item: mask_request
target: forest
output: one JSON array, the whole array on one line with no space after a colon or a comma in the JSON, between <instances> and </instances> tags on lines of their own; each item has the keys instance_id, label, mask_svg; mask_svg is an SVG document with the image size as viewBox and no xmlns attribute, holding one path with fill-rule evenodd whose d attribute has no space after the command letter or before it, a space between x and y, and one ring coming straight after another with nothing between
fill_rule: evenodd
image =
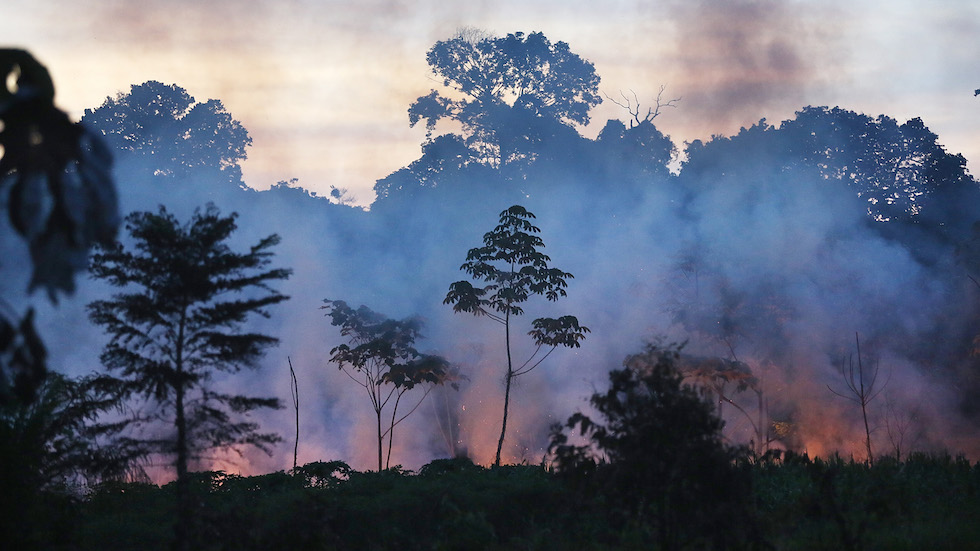
<instances>
[{"instance_id":1,"label":"forest","mask_svg":"<svg viewBox=\"0 0 980 551\"><path fill-rule=\"evenodd\" d=\"M980 409L980 190L962 155L948 152L922 120L862 114L843 107L802 106L793 118L773 124L764 119L734 134L677 145L654 124L685 104L668 89L604 95L593 64L539 32L501 37L463 33L438 42L425 54L437 89L407 103L408 124L426 129L418 159L377 181L370 205L340 186L320 197L289 176L266 190L244 181L241 167L251 144L247 129L217 99L197 100L177 84L148 81L117 92L73 122L53 104L57 78L25 50L0 50L6 86L0 88L0 246L3 250L0 322L0 486L5 494L0 539L14 549L744 549L977 549L980 502ZM580 132L603 100L622 106L622 120L608 120L594 139Z\"/></svg>"}]
</instances>

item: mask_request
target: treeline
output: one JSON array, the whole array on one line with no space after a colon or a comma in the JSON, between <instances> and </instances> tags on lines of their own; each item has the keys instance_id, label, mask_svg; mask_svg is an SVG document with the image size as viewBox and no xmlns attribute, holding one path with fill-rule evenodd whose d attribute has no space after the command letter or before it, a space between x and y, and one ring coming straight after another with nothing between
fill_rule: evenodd
<instances>
[{"instance_id":1,"label":"treeline","mask_svg":"<svg viewBox=\"0 0 980 551\"><path fill-rule=\"evenodd\" d=\"M961 156L946 152L922 121L872 117L839 108L807 107L777 126L761 121L736 135L687 144L676 172L679 150L653 123L667 103L658 95L644 115L638 98L624 100L628 122L609 121L595 141L577 132L601 97L593 65L539 33L500 36L461 35L435 44L427 57L443 87L411 104L408 120L429 130L419 159L377 182L370 211L351 207L343 189L324 199L284 182L260 193L245 185L240 168L251 139L217 100L198 102L179 86L147 81L87 112L79 126L54 109L51 78L25 53L2 51L5 69L22 68L20 91L0 94L19 109L4 114L4 180L10 231L0 232L12 263L32 267L27 284L56 297L73 291L77 275L91 268L94 281L60 311L73 323L36 322L29 297L3 312L0 393L5 435L3 484L26 505L8 505L5 540L43 548L114 537L98 530L99 507L132 509L131 498L148 499L147 510L179 513L177 547L269 540L260 521L242 530L235 501L222 502L252 479L191 472L207 450L250 444L275 454L286 425L270 414L254 420L245 413L281 406L279 399L211 388L215 376L268 366L261 353L279 340L303 379L325 386L325 399L303 411L304 423L334 419L325 413L346 400L345 380L328 362L359 372L372 361L383 368L364 386L394 384L374 396L378 470L391 463L394 413L385 432L381 406L416 384L459 383L462 402L479 388L474 365L504 365L502 350L482 344L479 331L457 331L449 308L499 321L510 334L529 334L528 357L542 348L577 347L588 331L590 346L528 376L550 391L539 396L540 412L514 415L550 467L498 467L520 455L505 439L507 402L493 469L485 470L458 459L410 476L397 472L355 473L323 490L296 472L257 478L255 500L284 499L283 510L307 505L303 513L269 522L320 521L314 531L287 531L325 548L390 545L467 547L466 536L488 545L536 547L584 541L614 548L655 540L660 548L788 545L793 539L767 523L794 508L816 519L816 541L833 526L837 544L854 549L877 538L875 510L885 518L921 521L929 535L934 520L905 495L855 511L846 472L870 481L893 471L896 488L916 468L961 474L962 510L975 512L975 468L958 460L874 457L869 427L865 463L766 456L767 448L805 449L834 397L825 384L855 331L876 365L881 361L897 380L923 378L955 396L913 410L931 398L900 393L882 398L931 439L897 447L941 449L948 419L975 416L980 279L980 190ZM415 501L396 511L375 500L381 490L446 481L426 475L452 465L475 486L499 484L512 509L439 489L433 535L412 541L423 524L403 525L400 515L422 508ZM465 454L467 434L456 434L445 451L424 443L436 427L465 425L460 407L446 419L416 416L400 429L414 458ZM690 343L691 358L638 357L619 370L616 361L653 331ZM175 459L177 504L164 489L110 482L139 476L146 456ZM576 382L600 380L609 372L609 390L548 435L545 421L585 394ZM577 315L547 318L535 304L529 327L516 328L527 297L565 298ZM64 370L87 370L98 363L123 378L45 378L51 355ZM116 428L155 424L163 431L96 445ZM808 489L775 492L777 508L767 508L763 491L785 475ZM416 314L427 317L437 355L418 352ZM286 370L263 369L249 383L274 389ZM476 350L456 374L441 358L469 346ZM87 477L95 492L81 502L62 489ZM374 298L393 318L347 307L342 298L359 304ZM531 211L539 217L559 271L542 252ZM751 430L725 433L721 417L752 422ZM328 296L332 307L334 333L317 307ZM508 358L505 382L528 372ZM461 261L476 284L454 281ZM109 149L115 153L115 189L108 180ZM284 268L267 269L273 244ZM174 524L156 522L146 528L161 533ZM508 486L511 475L535 493ZM964 518L930 501L947 518ZM555 506L541 511L531 494ZM854 432L839 418L837 435ZM228 301L225 291L252 291ZM752 441L752 453L730 443ZM500 226L484 234L500 211Z\"/></svg>"},{"instance_id":2,"label":"treeline","mask_svg":"<svg viewBox=\"0 0 980 551\"><path fill-rule=\"evenodd\" d=\"M395 469L379 472L355 472L341 462L311 463L290 471L247 477L218 472L194 472L189 490L202 507L194 522L196 549L259 550L273 548L320 549L583 549L664 549L654 542L657 525L648 517L625 518L612 504L620 498L584 479L570 480L537 465L509 465L485 469L465 459L435 460L414 473ZM685 518L679 519L682 542L673 549L888 550L977 550L980 503L980 465L948 456L913 455L901 461L887 458L870 465L836 457L821 459L787 452L737 464L753 483L739 501L740 511L719 511L703 520L717 523L698 533L692 533ZM95 488L84 501L61 494L42 493L22 505L29 513L8 545L37 549L171 549L173 540L175 485L107 482Z\"/></svg>"},{"instance_id":3,"label":"treeline","mask_svg":"<svg viewBox=\"0 0 980 551\"><path fill-rule=\"evenodd\" d=\"M183 481L163 485L109 480L93 486L83 497L65 486L21 496L17 509L3 517L4 524L17 522L4 541L13 549L172 549L178 542L198 550L293 548L304 549L647 549L810 549L975 549L980 528L974 520L980 512L980 464L946 455L912 454L904 458L881 457L874 463L777 451L757 455L723 441L713 405L694 388L682 383L677 350L651 347L611 373L609 390L592 394L596 415L575 414L552 430L549 456L541 463L482 467L465 458L434 460L413 473L399 467L360 473L341 461L316 462L269 474L247 477L216 471L189 473ZM181 493L195 506L176 537L173 528Z\"/></svg>"}]
</instances>

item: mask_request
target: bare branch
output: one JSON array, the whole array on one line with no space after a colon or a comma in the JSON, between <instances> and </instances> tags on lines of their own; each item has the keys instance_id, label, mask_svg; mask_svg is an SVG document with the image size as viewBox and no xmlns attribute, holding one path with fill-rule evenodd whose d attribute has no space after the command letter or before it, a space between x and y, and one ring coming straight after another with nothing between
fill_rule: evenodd
<instances>
[{"instance_id":1,"label":"bare branch","mask_svg":"<svg viewBox=\"0 0 980 551\"><path fill-rule=\"evenodd\" d=\"M555 345L543 356L536 362L528 368L516 371L511 375L514 377L525 374L531 371L541 364L557 347L557 345Z\"/></svg>"},{"instance_id":2,"label":"bare branch","mask_svg":"<svg viewBox=\"0 0 980 551\"><path fill-rule=\"evenodd\" d=\"M607 94L604 94L608 100L624 109L631 115L633 120L630 121L630 128L634 127L634 121L637 126L646 122L652 121L661 114L661 108L670 107L676 108L676 104L683 98L679 97L663 102L663 95L666 89L666 85L661 85L655 101L655 106L648 108L646 113L641 120L640 116L641 110L639 101L636 92L631 89L632 101L626 94L621 91L620 95L623 99L623 103Z\"/></svg>"}]
</instances>

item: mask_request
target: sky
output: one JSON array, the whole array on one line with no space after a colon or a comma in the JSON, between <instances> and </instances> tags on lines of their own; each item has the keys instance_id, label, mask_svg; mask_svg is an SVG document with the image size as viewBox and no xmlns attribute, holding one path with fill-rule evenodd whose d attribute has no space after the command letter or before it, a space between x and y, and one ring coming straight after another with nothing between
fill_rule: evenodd
<instances>
[{"instance_id":1,"label":"sky","mask_svg":"<svg viewBox=\"0 0 980 551\"><path fill-rule=\"evenodd\" d=\"M56 103L76 118L133 84L154 80L181 85L199 101L218 98L254 139L244 169L246 184L259 190L295 177L302 187L325 196L333 186L347 189L362 206L372 202L374 182L417 159L426 130L409 126L407 108L417 98L440 86L424 61L428 48L467 26L496 34L539 31L595 64L604 96L635 95L643 111L653 104L662 85L665 99L681 98L675 109L665 109L655 123L678 143L730 134L763 118L775 124L807 105L839 106L871 115L885 114L901 121L920 116L950 152L964 154L974 175L980 170L980 100L972 93L980 84L980 4L967 0L828 0L667 0L508 0L452 2L429 0L281 0L273 3L254 0L141 0L5 0L0 6L0 45L28 49L51 71L57 90ZM608 118L630 118L622 108L608 100L592 111L592 123L579 131L594 137Z\"/></svg>"}]
</instances>

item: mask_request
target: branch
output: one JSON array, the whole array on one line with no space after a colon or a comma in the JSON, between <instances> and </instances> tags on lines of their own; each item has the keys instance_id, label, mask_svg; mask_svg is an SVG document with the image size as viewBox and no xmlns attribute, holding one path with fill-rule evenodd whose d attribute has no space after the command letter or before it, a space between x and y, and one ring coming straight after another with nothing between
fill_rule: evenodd
<instances>
[{"instance_id":1,"label":"branch","mask_svg":"<svg viewBox=\"0 0 980 551\"><path fill-rule=\"evenodd\" d=\"M606 94L604 94L608 100L624 109L631 115L633 119L630 123L630 128L633 128L634 120L637 125L654 120L660 113L662 108L667 107L672 107L676 108L676 104L683 98L679 97L663 102L663 96L666 86L661 84L655 103L655 107L649 108L641 121L640 116L640 105L636 92L630 89L633 96L632 100L621 91L620 94L625 102L623 103Z\"/></svg>"},{"instance_id":2,"label":"branch","mask_svg":"<svg viewBox=\"0 0 980 551\"><path fill-rule=\"evenodd\" d=\"M523 366L512 374L512 377L514 377L525 374L531 371L541 364L557 347L555 344L546 354L530 367L526 369L523 369Z\"/></svg>"},{"instance_id":3,"label":"branch","mask_svg":"<svg viewBox=\"0 0 980 551\"><path fill-rule=\"evenodd\" d=\"M349 372L341 366L340 370L348 376L353 381L366 389L368 388L368 387L367 383L362 382L357 379Z\"/></svg>"},{"instance_id":4,"label":"branch","mask_svg":"<svg viewBox=\"0 0 980 551\"><path fill-rule=\"evenodd\" d=\"M860 405L862 403L853 397L845 395L836 391L828 385L826 385L828 389L829 390L834 394L838 396L852 401Z\"/></svg>"},{"instance_id":5,"label":"branch","mask_svg":"<svg viewBox=\"0 0 980 551\"><path fill-rule=\"evenodd\" d=\"M979 289L980 287L980 282L977 281L974 277L969 274L967 274L967 276Z\"/></svg>"},{"instance_id":6,"label":"branch","mask_svg":"<svg viewBox=\"0 0 980 551\"><path fill-rule=\"evenodd\" d=\"M400 418L392 423L388 430L385 431L382 436L387 435L392 429L403 421L415 411L416 411L421 404L434 387L430 385L430 386L426 388L425 392L417 403L409 412L405 414Z\"/></svg>"},{"instance_id":7,"label":"branch","mask_svg":"<svg viewBox=\"0 0 980 551\"><path fill-rule=\"evenodd\" d=\"M758 433L759 431L758 427L752 419L749 413L745 409L728 397L723 394L724 393L719 393L719 397L725 401L733 406L743 414L749 422L753 429L753 432Z\"/></svg>"}]
</instances>

